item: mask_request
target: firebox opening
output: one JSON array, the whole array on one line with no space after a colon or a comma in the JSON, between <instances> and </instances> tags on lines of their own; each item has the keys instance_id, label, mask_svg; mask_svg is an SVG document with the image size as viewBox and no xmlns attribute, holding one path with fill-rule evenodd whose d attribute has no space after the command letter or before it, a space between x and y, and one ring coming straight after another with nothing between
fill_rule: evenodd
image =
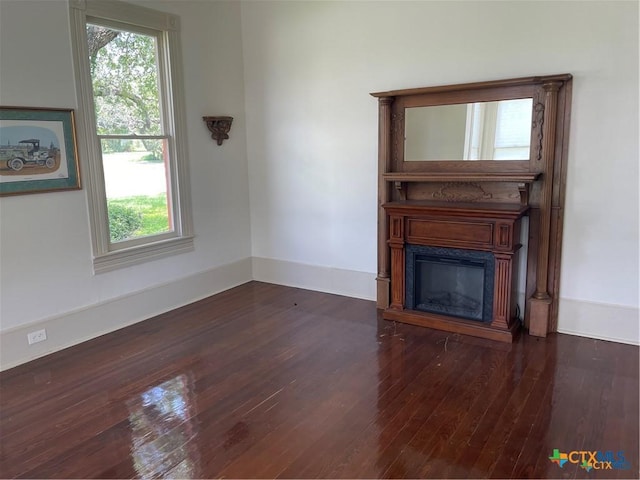
<instances>
[{"instance_id":1,"label":"firebox opening","mask_svg":"<svg viewBox=\"0 0 640 480\"><path fill-rule=\"evenodd\" d=\"M467 250L409 245L406 250L406 302L409 309L422 311L482 322L491 322L493 309L494 259L492 253Z\"/></svg>"}]
</instances>

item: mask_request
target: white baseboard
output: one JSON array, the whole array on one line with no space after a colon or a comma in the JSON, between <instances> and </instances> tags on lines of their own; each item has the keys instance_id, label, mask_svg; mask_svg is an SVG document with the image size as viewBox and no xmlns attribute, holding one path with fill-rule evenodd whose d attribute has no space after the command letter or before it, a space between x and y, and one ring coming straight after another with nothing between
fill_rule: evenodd
<instances>
[{"instance_id":1,"label":"white baseboard","mask_svg":"<svg viewBox=\"0 0 640 480\"><path fill-rule=\"evenodd\" d=\"M0 370L4 370L133 324L247 282L251 280L251 259L247 258L236 262L218 267L167 283L129 294L124 296L43 320L0 332ZM46 328L47 340L30 346L27 342L27 333Z\"/></svg>"},{"instance_id":2,"label":"white baseboard","mask_svg":"<svg viewBox=\"0 0 640 480\"><path fill-rule=\"evenodd\" d=\"M639 308L560 298L558 322L558 332L568 334L628 344L635 345L640 345L640 312Z\"/></svg>"},{"instance_id":3,"label":"white baseboard","mask_svg":"<svg viewBox=\"0 0 640 480\"><path fill-rule=\"evenodd\" d=\"M375 273L370 273L257 257L252 257L202 272L194 275L40 321L0 332L0 371L7 369L133 324L250 281L255 280L375 301ZM558 331L562 333L636 345L640 345L639 308L605 304L560 298ZM27 333L44 328L47 332L47 341L28 346Z\"/></svg>"},{"instance_id":4,"label":"white baseboard","mask_svg":"<svg viewBox=\"0 0 640 480\"><path fill-rule=\"evenodd\" d=\"M371 300L375 300L375 274L258 257L252 257L252 268L254 280ZM640 312L638 308L560 298L560 303L558 332L562 333L634 345L640 345L639 321ZM525 296L523 292L518 292L517 297L520 305L524 306ZM521 312L525 311L521 306Z\"/></svg>"},{"instance_id":5,"label":"white baseboard","mask_svg":"<svg viewBox=\"0 0 640 480\"><path fill-rule=\"evenodd\" d=\"M375 273L364 272L313 265L259 257L252 257L252 268L254 280L301 288L369 300L376 300Z\"/></svg>"}]
</instances>

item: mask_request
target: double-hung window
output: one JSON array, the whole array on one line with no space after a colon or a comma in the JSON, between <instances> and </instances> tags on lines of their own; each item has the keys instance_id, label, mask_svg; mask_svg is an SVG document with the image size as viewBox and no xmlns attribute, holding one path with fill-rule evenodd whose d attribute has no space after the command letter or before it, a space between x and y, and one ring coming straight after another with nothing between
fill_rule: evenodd
<instances>
[{"instance_id":1,"label":"double-hung window","mask_svg":"<svg viewBox=\"0 0 640 480\"><path fill-rule=\"evenodd\" d=\"M87 187L94 256L94 271L99 272L193 249L186 145L179 52L178 18L170 14L111 0L71 0L70 8L79 109L79 125L81 154L86 157L88 176Z\"/></svg>"}]
</instances>

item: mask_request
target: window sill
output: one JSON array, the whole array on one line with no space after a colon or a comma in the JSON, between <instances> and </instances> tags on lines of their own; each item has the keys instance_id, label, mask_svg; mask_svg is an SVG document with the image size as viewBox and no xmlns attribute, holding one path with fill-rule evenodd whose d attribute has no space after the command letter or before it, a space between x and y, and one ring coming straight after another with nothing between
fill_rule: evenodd
<instances>
[{"instance_id":1,"label":"window sill","mask_svg":"<svg viewBox=\"0 0 640 480\"><path fill-rule=\"evenodd\" d=\"M186 236L178 238L171 239L115 251L104 254L94 258L93 263L94 273L96 274L114 270L177 254L188 252L194 250L193 236Z\"/></svg>"}]
</instances>

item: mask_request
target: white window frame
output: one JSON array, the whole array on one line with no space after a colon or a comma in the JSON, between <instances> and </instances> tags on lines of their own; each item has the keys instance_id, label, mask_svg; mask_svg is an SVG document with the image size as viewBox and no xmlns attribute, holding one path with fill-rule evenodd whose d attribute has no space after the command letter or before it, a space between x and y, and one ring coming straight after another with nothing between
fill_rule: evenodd
<instances>
[{"instance_id":1,"label":"white window frame","mask_svg":"<svg viewBox=\"0 0 640 480\"><path fill-rule=\"evenodd\" d=\"M171 14L114 0L70 0L70 19L78 108L78 135L81 157L85 162L85 170L93 253L94 272L98 273L132 265L167 256L193 250L193 230L191 209L184 97L180 59L179 18ZM163 114L163 124L168 140L170 183L170 193L172 201L173 232L165 233L114 243L110 241L105 187L100 138L97 133L86 29L87 24L93 20L130 25L133 32L136 28L149 29L159 32L158 43L158 71L160 98Z\"/></svg>"},{"instance_id":2,"label":"white window frame","mask_svg":"<svg viewBox=\"0 0 640 480\"><path fill-rule=\"evenodd\" d=\"M467 105L467 112L465 132L465 142L463 160L482 160L495 159L496 150L501 149L514 148L512 149L528 147L530 153L531 145L524 145L513 147L497 147L496 142L499 102L503 101L503 100L496 101L471 103ZM510 100L525 100L516 98L514 99L503 99L505 101ZM478 137L478 145L473 139ZM473 135L478 133L477 137Z\"/></svg>"},{"instance_id":3,"label":"white window frame","mask_svg":"<svg viewBox=\"0 0 640 480\"><path fill-rule=\"evenodd\" d=\"M478 102L467 105L467 120L465 134L464 160L472 160L492 159L495 140L498 102ZM479 145L473 145L474 131L479 129ZM475 122L476 117L478 117L479 122Z\"/></svg>"}]
</instances>

